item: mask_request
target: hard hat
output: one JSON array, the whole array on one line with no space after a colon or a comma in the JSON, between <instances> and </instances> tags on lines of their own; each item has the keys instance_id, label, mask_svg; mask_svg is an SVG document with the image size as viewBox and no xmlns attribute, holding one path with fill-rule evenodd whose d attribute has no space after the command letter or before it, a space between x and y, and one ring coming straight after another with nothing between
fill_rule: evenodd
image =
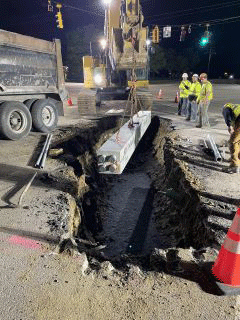
<instances>
[{"instance_id":1,"label":"hard hat","mask_svg":"<svg viewBox=\"0 0 240 320\"><path fill-rule=\"evenodd\" d=\"M193 77L199 78L197 77L199 77L198 74L193 74L192 78Z\"/></svg>"},{"instance_id":2,"label":"hard hat","mask_svg":"<svg viewBox=\"0 0 240 320\"><path fill-rule=\"evenodd\" d=\"M188 74L187 73L183 73L182 78L188 78Z\"/></svg>"}]
</instances>

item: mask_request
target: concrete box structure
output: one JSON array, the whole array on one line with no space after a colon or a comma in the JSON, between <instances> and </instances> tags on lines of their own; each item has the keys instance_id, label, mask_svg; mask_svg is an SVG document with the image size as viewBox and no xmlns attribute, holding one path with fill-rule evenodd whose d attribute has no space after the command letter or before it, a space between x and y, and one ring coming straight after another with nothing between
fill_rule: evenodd
<instances>
[{"instance_id":1,"label":"concrete box structure","mask_svg":"<svg viewBox=\"0 0 240 320\"><path fill-rule=\"evenodd\" d=\"M98 158L98 162L99 172L106 174L121 174L129 161L137 146L139 142L143 136L151 122L151 111L139 111L133 118L134 125L133 129L128 127L128 122L121 127L118 133L114 134L110 139L105 142L97 152Z\"/></svg>"}]
</instances>

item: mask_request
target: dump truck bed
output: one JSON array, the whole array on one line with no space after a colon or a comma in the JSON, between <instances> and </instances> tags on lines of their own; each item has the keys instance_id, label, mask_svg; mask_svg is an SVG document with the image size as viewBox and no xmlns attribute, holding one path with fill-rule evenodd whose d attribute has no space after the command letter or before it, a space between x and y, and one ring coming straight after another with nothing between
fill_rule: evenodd
<instances>
[{"instance_id":1,"label":"dump truck bed","mask_svg":"<svg viewBox=\"0 0 240 320\"><path fill-rule=\"evenodd\" d=\"M57 93L59 89L58 76L59 78L58 72L56 43L14 33L2 30L0 30L0 95L28 93L43 93L52 92Z\"/></svg>"}]
</instances>

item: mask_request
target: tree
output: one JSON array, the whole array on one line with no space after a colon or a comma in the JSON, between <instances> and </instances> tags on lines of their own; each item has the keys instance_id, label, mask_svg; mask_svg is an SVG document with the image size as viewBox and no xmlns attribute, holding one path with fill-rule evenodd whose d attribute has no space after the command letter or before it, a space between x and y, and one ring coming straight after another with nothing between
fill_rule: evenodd
<instances>
[{"instance_id":1,"label":"tree","mask_svg":"<svg viewBox=\"0 0 240 320\"><path fill-rule=\"evenodd\" d=\"M164 73L173 78L178 78L182 72L186 72L195 71L200 60L197 51L191 48L184 48L184 50L170 48L166 49L157 45L153 46L154 52L151 56L150 65L150 69L153 75L159 76Z\"/></svg>"},{"instance_id":2,"label":"tree","mask_svg":"<svg viewBox=\"0 0 240 320\"><path fill-rule=\"evenodd\" d=\"M94 27L94 25L89 25L82 28L79 28L73 31L67 33L67 56L66 60L69 71L68 78L71 81L83 82L83 71L82 58L86 55L90 55L90 42L92 46L93 55L97 53L98 49L98 41L100 38L102 32Z\"/></svg>"},{"instance_id":3,"label":"tree","mask_svg":"<svg viewBox=\"0 0 240 320\"><path fill-rule=\"evenodd\" d=\"M164 49L158 45L153 45L152 48L152 53L150 57L150 69L153 74L159 75L160 71L166 69L167 62Z\"/></svg>"}]
</instances>

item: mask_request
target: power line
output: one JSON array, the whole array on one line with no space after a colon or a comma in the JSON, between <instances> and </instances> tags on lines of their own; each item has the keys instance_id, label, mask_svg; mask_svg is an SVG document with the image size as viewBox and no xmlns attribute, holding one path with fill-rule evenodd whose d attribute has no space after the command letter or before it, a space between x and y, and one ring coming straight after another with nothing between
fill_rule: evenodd
<instances>
[{"instance_id":1,"label":"power line","mask_svg":"<svg viewBox=\"0 0 240 320\"><path fill-rule=\"evenodd\" d=\"M63 5L63 7L64 7L80 11L95 15L101 16L104 17L104 14L98 13L93 11L89 11L84 9L79 8L67 5Z\"/></svg>"},{"instance_id":2,"label":"power line","mask_svg":"<svg viewBox=\"0 0 240 320\"><path fill-rule=\"evenodd\" d=\"M84 9L68 5L64 4L61 5L65 8L67 8L83 12L93 15L97 15L103 17L104 17L104 14L97 12L91 11ZM55 5L58 2L54 1L53 1Z\"/></svg>"},{"instance_id":3,"label":"power line","mask_svg":"<svg viewBox=\"0 0 240 320\"><path fill-rule=\"evenodd\" d=\"M229 23L231 22L235 22L239 21L236 19L240 19L240 16L233 16L235 17L223 18L217 19L204 21L200 22L195 22L189 23L191 22L185 23L184 23L176 25L171 25L172 28L180 28L182 26L187 25L191 25L192 27L205 25L208 24L211 26L219 24ZM157 25L160 27L164 27L167 25L165 24L163 25Z\"/></svg>"},{"instance_id":4,"label":"power line","mask_svg":"<svg viewBox=\"0 0 240 320\"><path fill-rule=\"evenodd\" d=\"M179 10L171 12L167 12L161 13L157 15L145 16L146 20L149 17L156 17L169 16L173 16L177 15L179 16L193 14L191 13L200 10L205 11L209 11L213 10L222 9L228 7L232 7L236 5L240 5L240 1L238 0L234 0L236 1L226 2L224 5L223 3L212 5L200 7L193 8L181 10Z\"/></svg>"},{"instance_id":5,"label":"power line","mask_svg":"<svg viewBox=\"0 0 240 320\"><path fill-rule=\"evenodd\" d=\"M192 27L204 25L209 24L212 26L215 25L229 23L238 22L240 18L240 16L237 16L233 17L211 20L200 22L188 23L184 23L177 25L171 25L173 29L174 28L178 28L182 26L183 25L191 25ZM175 11L171 14L176 14L179 12L183 12L187 11L189 12L193 11L197 9L210 8L215 8L216 10L216 6L224 6L220 8L223 8L230 5L232 6L238 4L240 5L240 1L238 0L234 0L236 1L226 2L226 6L222 4L219 4L201 7L194 9L188 9ZM64 4L63 3L63 7L83 12L90 14L97 15L103 17L104 17L104 14L95 12L80 8ZM167 14L168 13L164 13L157 15L159 16ZM159 25L159 27L163 27L167 25L165 24L163 25ZM58 2L54 1L55 5Z\"/></svg>"}]
</instances>

